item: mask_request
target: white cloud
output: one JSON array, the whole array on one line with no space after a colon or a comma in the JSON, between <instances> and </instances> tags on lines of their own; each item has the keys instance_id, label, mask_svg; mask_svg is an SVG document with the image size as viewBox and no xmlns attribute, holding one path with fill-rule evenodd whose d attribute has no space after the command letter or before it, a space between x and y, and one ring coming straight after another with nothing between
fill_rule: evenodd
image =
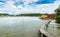
<instances>
[{"instance_id":1,"label":"white cloud","mask_svg":"<svg viewBox=\"0 0 60 37\"><path fill-rule=\"evenodd\" d=\"M31 0L29 1L35 2L39 1L37 0Z\"/></svg>"},{"instance_id":2,"label":"white cloud","mask_svg":"<svg viewBox=\"0 0 60 37\"><path fill-rule=\"evenodd\" d=\"M38 12L47 13L54 13L54 10L59 6L56 4L42 4L44 5L40 5L37 9Z\"/></svg>"},{"instance_id":3,"label":"white cloud","mask_svg":"<svg viewBox=\"0 0 60 37\"><path fill-rule=\"evenodd\" d=\"M37 2L39 0L22 0L24 1L24 5L28 5L28 4L33 2Z\"/></svg>"},{"instance_id":4,"label":"white cloud","mask_svg":"<svg viewBox=\"0 0 60 37\"><path fill-rule=\"evenodd\" d=\"M22 1L20 0L12 0L16 2Z\"/></svg>"},{"instance_id":5,"label":"white cloud","mask_svg":"<svg viewBox=\"0 0 60 37\"><path fill-rule=\"evenodd\" d=\"M18 4L17 8L22 9L23 7L19 5Z\"/></svg>"},{"instance_id":6,"label":"white cloud","mask_svg":"<svg viewBox=\"0 0 60 37\"><path fill-rule=\"evenodd\" d=\"M55 3L49 4L48 4L36 5L37 6L33 8L33 7L28 8L28 7L24 9L21 10L26 13L30 12L39 13L51 13L49 14L54 13L56 13L54 11L57 7L58 9L59 4L60 3L56 1Z\"/></svg>"},{"instance_id":7,"label":"white cloud","mask_svg":"<svg viewBox=\"0 0 60 37\"><path fill-rule=\"evenodd\" d=\"M36 10L36 12L47 13L51 13L49 14L54 13L55 13L54 10L58 8L60 3L59 1L55 1L57 2L51 4L47 4L37 5Z\"/></svg>"},{"instance_id":8,"label":"white cloud","mask_svg":"<svg viewBox=\"0 0 60 37\"><path fill-rule=\"evenodd\" d=\"M4 4L6 5L2 8L0 8L0 11L4 12L2 13L14 14L18 14L20 11L17 7L13 5L13 1L8 1ZM5 12L6 11L8 12Z\"/></svg>"},{"instance_id":9,"label":"white cloud","mask_svg":"<svg viewBox=\"0 0 60 37\"><path fill-rule=\"evenodd\" d=\"M22 1L33 2L37 2L39 0L24 0Z\"/></svg>"},{"instance_id":10,"label":"white cloud","mask_svg":"<svg viewBox=\"0 0 60 37\"><path fill-rule=\"evenodd\" d=\"M34 7L27 8L29 7L25 8L22 8L22 12L26 13L30 12L39 13L39 12L44 13L56 13L54 11L57 7L58 9L58 7L60 3L59 1L60 1L60 0L57 0L55 3L49 4L48 4L36 5L36 7L32 8ZM28 0L28 1L28 2L25 2L26 6L28 6L26 5L30 2L29 1L30 1L34 1L35 0ZM37 0L35 1L36 3ZM26 1L27 1L27 0L24 0Z\"/></svg>"},{"instance_id":11,"label":"white cloud","mask_svg":"<svg viewBox=\"0 0 60 37\"><path fill-rule=\"evenodd\" d=\"M44 4L40 5L42 4L36 5L36 7L29 7L28 3L31 2L29 3L39 1L37 0L22 0L25 1L24 3L26 7L22 7L21 5L17 6L17 7L13 5L14 1L11 0L9 1L6 2L4 7L2 8L0 8L0 9L3 13L5 9L6 10L9 11L6 13L10 14L14 14L25 13L33 13L31 12L36 13L40 12L39 13L41 12L42 13L47 13L45 12L50 13L54 13L54 11L58 6L60 4L60 0L58 0L54 3L50 4ZM17 2L18 1L22 1L20 0L14 0ZM0 3L0 4L4 4L5 3Z\"/></svg>"},{"instance_id":12,"label":"white cloud","mask_svg":"<svg viewBox=\"0 0 60 37\"><path fill-rule=\"evenodd\" d=\"M5 4L1 2L0 2L0 4Z\"/></svg>"}]
</instances>

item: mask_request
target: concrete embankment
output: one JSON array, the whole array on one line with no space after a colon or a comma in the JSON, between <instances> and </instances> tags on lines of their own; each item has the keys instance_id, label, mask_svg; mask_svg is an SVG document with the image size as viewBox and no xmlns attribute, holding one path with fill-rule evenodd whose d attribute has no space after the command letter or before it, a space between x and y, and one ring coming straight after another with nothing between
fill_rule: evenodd
<instances>
[{"instance_id":1,"label":"concrete embankment","mask_svg":"<svg viewBox=\"0 0 60 37\"><path fill-rule=\"evenodd\" d=\"M47 30L48 26L51 21L52 20L48 20L46 24L43 24L40 28L39 32L38 33L38 37L48 37L47 34Z\"/></svg>"}]
</instances>

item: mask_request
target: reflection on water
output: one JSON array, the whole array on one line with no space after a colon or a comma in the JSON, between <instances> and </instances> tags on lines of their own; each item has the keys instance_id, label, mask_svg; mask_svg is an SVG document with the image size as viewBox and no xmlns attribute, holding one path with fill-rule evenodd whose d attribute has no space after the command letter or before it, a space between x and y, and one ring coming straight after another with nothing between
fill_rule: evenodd
<instances>
[{"instance_id":1,"label":"reflection on water","mask_svg":"<svg viewBox=\"0 0 60 37\"><path fill-rule=\"evenodd\" d=\"M60 35L60 29L56 28L59 27L57 25L59 24L55 23L55 19L54 21L53 19L49 25L48 29L48 33L54 35Z\"/></svg>"},{"instance_id":2,"label":"reflection on water","mask_svg":"<svg viewBox=\"0 0 60 37\"><path fill-rule=\"evenodd\" d=\"M37 17L0 17L0 37L37 37L37 33L40 27L40 25L44 24L45 22L46 24L46 20L42 20Z\"/></svg>"}]
</instances>

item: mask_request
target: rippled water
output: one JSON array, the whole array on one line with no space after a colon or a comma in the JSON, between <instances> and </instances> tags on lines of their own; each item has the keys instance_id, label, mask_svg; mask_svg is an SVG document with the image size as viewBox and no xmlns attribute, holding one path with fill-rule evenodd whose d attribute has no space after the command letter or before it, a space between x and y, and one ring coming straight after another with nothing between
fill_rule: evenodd
<instances>
[{"instance_id":1,"label":"rippled water","mask_svg":"<svg viewBox=\"0 0 60 37\"><path fill-rule=\"evenodd\" d=\"M46 20L42 20L38 18L40 17L0 17L0 37L37 37L38 35L38 31L40 27L40 25L44 24L45 22L46 24Z\"/></svg>"}]
</instances>

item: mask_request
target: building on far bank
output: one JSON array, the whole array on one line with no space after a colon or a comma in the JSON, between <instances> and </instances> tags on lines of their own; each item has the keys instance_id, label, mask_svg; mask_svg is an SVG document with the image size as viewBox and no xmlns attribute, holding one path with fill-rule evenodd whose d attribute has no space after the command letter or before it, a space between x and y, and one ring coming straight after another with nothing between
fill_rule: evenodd
<instances>
[{"instance_id":1,"label":"building on far bank","mask_svg":"<svg viewBox=\"0 0 60 37\"><path fill-rule=\"evenodd\" d=\"M54 14L43 14L39 17L42 19L48 19L46 18L51 19L55 19L56 17L56 15Z\"/></svg>"},{"instance_id":2,"label":"building on far bank","mask_svg":"<svg viewBox=\"0 0 60 37\"><path fill-rule=\"evenodd\" d=\"M48 18L47 17L47 15L45 14L43 14L39 17L42 19Z\"/></svg>"}]
</instances>

